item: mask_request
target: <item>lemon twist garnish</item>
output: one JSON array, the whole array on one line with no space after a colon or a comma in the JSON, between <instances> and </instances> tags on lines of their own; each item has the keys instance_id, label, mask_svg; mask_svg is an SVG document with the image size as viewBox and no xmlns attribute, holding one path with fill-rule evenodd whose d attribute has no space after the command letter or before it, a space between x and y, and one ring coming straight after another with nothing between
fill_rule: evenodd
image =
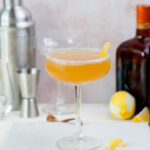
<instances>
[{"instance_id":1,"label":"lemon twist garnish","mask_svg":"<svg viewBox=\"0 0 150 150\"><path fill-rule=\"evenodd\" d=\"M105 42L103 46L102 51L100 53L100 57L103 58L107 56L107 52L111 47L111 46L110 42Z\"/></svg>"},{"instance_id":2,"label":"lemon twist garnish","mask_svg":"<svg viewBox=\"0 0 150 150\"><path fill-rule=\"evenodd\" d=\"M116 148L121 148L126 146L126 145L122 140L121 138L117 139L113 139L109 141L109 147L103 147L102 150L114 150Z\"/></svg>"}]
</instances>

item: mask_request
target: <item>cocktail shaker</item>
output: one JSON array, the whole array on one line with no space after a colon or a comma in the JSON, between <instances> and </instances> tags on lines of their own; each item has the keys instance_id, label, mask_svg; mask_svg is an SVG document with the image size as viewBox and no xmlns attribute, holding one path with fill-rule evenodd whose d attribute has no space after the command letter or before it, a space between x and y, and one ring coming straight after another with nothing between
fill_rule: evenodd
<instances>
[{"instance_id":1,"label":"cocktail shaker","mask_svg":"<svg viewBox=\"0 0 150 150\"><path fill-rule=\"evenodd\" d=\"M0 80L3 80L3 90L4 88L3 94L10 103L12 107L12 109L19 109L20 107L21 98L20 95L18 82L17 75L16 71L21 68L31 68L35 66L35 53L34 44L35 32L34 23L31 16L30 12L24 7L22 5L22 0L3 0L3 8L0 12L0 66L2 63L3 67L0 67L2 75L0 75ZM4 70L1 68L5 68Z\"/></svg>"}]
</instances>

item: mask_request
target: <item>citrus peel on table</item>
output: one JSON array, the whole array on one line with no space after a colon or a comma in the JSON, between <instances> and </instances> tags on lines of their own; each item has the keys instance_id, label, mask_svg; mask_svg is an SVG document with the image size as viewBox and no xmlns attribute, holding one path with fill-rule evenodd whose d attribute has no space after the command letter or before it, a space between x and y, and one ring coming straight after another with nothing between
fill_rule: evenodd
<instances>
[{"instance_id":1,"label":"citrus peel on table","mask_svg":"<svg viewBox=\"0 0 150 150\"><path fill-rule=\"evenodd\" d=\"M120 137L119 139L115 139L109 140L109 147L102 147L102 150L114 150L115 148L119 148L126 147L126 145L122 140Z\"/></svg>"},{"instance_id":2,"label":"citrus peel on table","mask_svg":"<svg viewBox=\"0 0 150 150\"><path fill-rule=\"evenodd\" d=\"M107 52L111 47L111 46L110 42L105 42L103 46L102 51L100 53L100 58L103 58L107 56Z\"/></svg>"}]
</instances>

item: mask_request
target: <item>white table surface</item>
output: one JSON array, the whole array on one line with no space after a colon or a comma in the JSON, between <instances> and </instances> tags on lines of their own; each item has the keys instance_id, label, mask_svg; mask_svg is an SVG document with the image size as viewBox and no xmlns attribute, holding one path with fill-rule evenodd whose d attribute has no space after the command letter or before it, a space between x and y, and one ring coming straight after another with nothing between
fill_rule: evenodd
<instances>
[{"instance_id":1,"label":"white table surface","mask_svg":"<svg viewBox=\"0 0 150 150\"><path fill-rule=\"evenodd\" d=\"M40 116L36 118L26 119L20 117L19 114L20 114L19 111L14 111L9 114L4 120L0 121L0 150L3 150L4 144L8 136L9 132L9 131L14 123L18 122L23 123L27 123L42 122L46 122L46 118L47 114L43 113L42 108L47 104L39 104ZM117 122L119 123L124 121L118 120L113 118L109 112L109 106L106 104L83 104L82 107L82 117L84 122L92 123L107 122ZM64 115L62 116L57 116L58 119L62 119L69 118L75 115ZM129 121L125 121L127 122L131 122L130 119ZM72 106L74 106L73 104Z\"/></svg>"}]
</instances>

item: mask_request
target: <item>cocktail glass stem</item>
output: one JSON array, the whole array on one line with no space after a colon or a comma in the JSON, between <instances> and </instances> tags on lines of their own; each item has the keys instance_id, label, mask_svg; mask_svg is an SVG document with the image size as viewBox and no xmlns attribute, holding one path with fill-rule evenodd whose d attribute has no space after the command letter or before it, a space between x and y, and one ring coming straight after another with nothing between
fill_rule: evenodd
<instances>
[{"instance_id":1,"label":"cocktail glass stem","mask_svg":"<svg viewBox=\"0 0 150 150\"><path fill-rule=\"evenodd\" d=\"M56 105L55 103L56 107L63 106L64 106L64 98L62 92L62 83L60 82L58 82L58 96L56 101Z\"/></svg>"},{"instance_id":2,"label":"cocktail glass stem","mask_svg":"<svg viewBox=\"0 0 150 150\"><path fill-rule=\"evenodd\" d=\"M82 141L83 135L82 129L81 114L81 94L82 86L81 85L77 85L76 87L75 85L75 91L76 105L76 126L77 130L75 136L79 139L77 140Z\"/></svg>"},{"instance_id":3,"label":"cocktail glass stem","mask_svg":"<svg viewBox=\"0 0 150 150\"><path fill-rule=\"evenodd\" d=\"M95 150L99 148L101 144L101 141L100 143L99 139L88 136L83 135L82 127L83 127L81 119L81 95L82 85L75 85L75 90L76 106L76 131L74 135L72 136L65 137L60 139L57 141L57 145L60 150Z\"/></svg>"}]
</instances>

